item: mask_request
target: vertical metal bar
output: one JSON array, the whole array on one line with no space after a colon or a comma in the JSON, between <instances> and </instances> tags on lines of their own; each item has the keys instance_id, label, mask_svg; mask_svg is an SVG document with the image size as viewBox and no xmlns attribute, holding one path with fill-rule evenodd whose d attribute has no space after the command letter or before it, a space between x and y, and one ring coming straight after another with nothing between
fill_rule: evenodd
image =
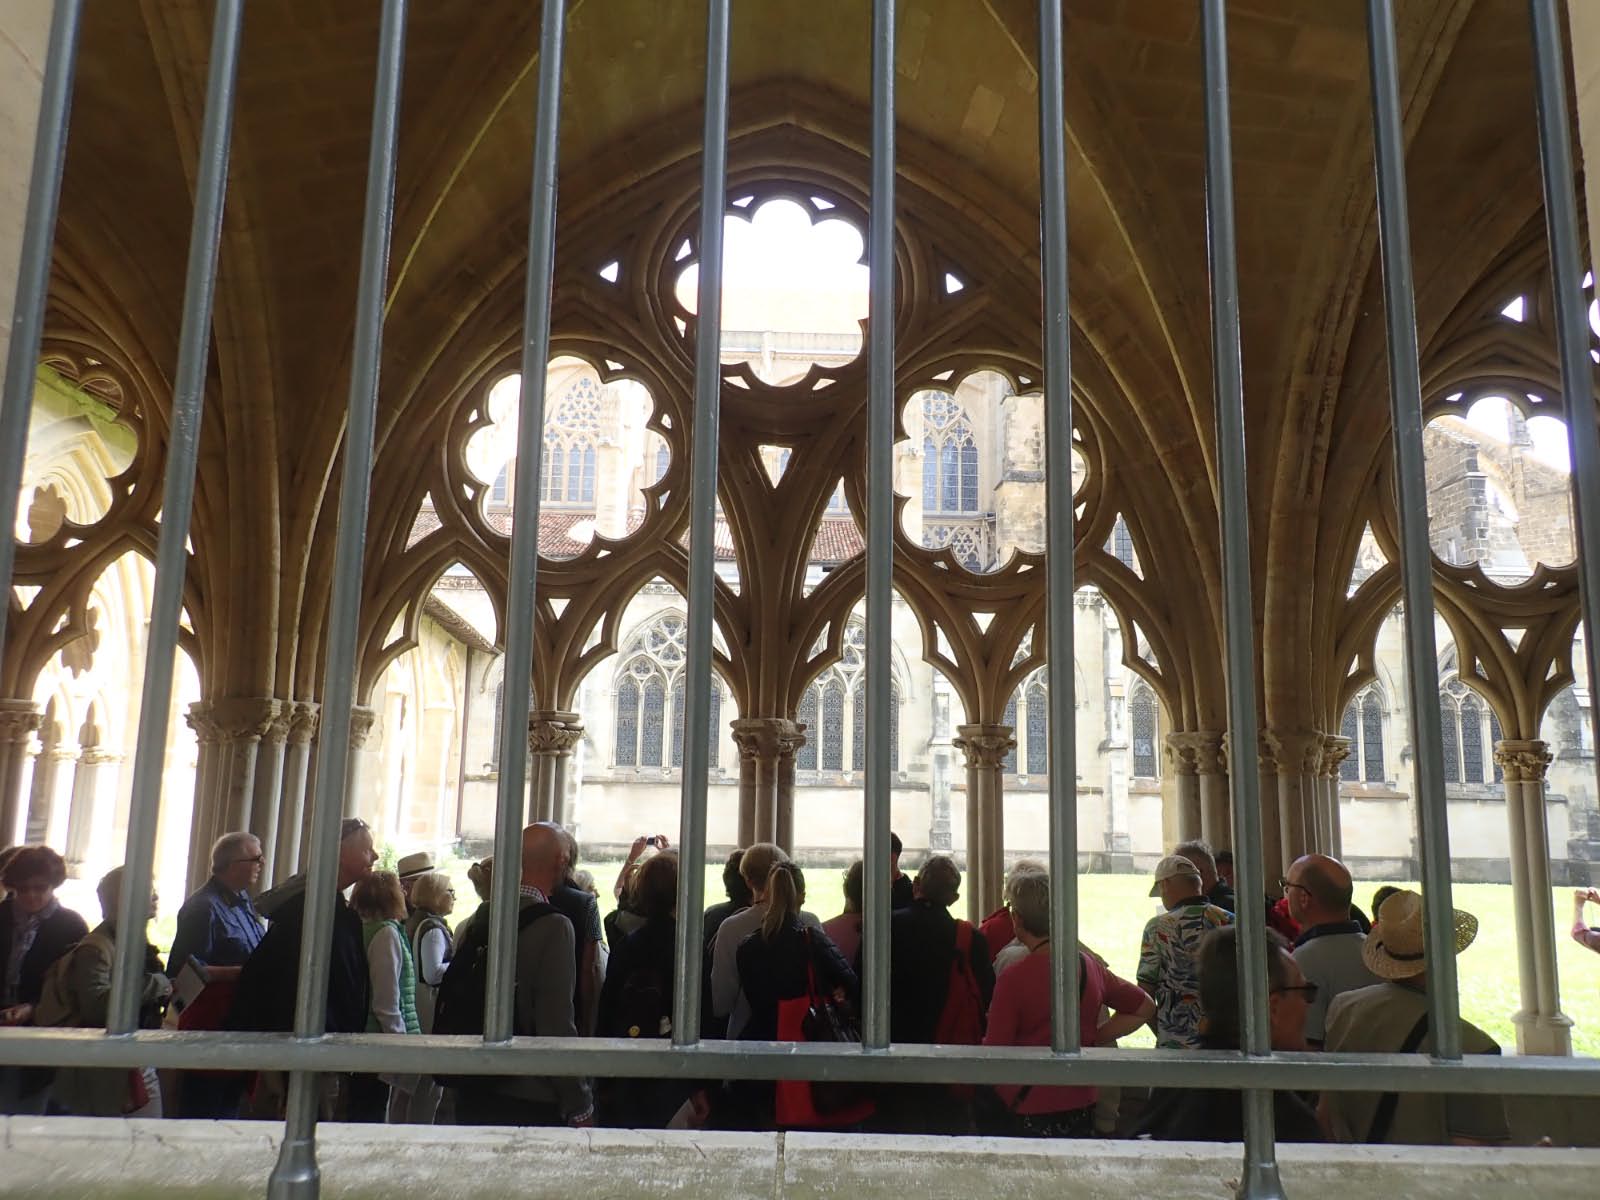
<instances>
[{"instance_id":1,"label":"vertical metal bar","mask_svg":"<svg viewBox=\"0 0 1600 1200\"><path fill-rule=\"evenodd\" d=\"M1264 908L1253 899L1264 895L1257 740L1257 701L1245 427L1225 0L1201 0L1206 148L1206 224L1212 322L1213 383L1219 481L1219 515L1223 584L1225 653L1234 817L1235 865L1239 895L1245 898L1237 911L1243 1050L1250 1055L1270 1054ZM1239 1195L1248 1200L1266 1200L1283 1195L1275 1155L1272 1093L1258 1090L1245 1092L1245 1159Z\"/></svg>"},{"instance_id":2,"label":"vertical metal bar","mask_svg":"<svg viewBox=\"0 0 1600 1200\"><path fill-rule=\"evenodd\" d=\"M1074 647L1075 531L1072 473L1072 432L1073 422L1067 242L1067 204L1063 62L1062 0L1039 0L1041 251L1043 266L1043 362L1046 451L1048 687L1048 762L1052 961L1052 1048L1058 1053L1075 1053L1081 1048L1077 956L1077 810Z\"/></svg>"},{"instance_id":3,"label":"vertical metal bar","mask_svg":"<svg viewBox=\"0 0 1600 1200\"><path fill-rule=\"evenodd\" d=\"M1410 715L1416 748L1415 769L1429 997L1435 1055L1446 1060L1461 1057L1449 844L1438 695L1437 656L1424 453L1420 371L1395 32L1391 0L1367 0L1378 215L1389 351L1389 383L1394 449Z\"/></svg>"},{"instance_id":4,"label":"vertical metal bar","mask_svg":"<svg viewBox=\"0 0 1600 1200\"><path fill-rule=\"evenodd\" d=\"M885 1049L889 1046L890 804L891 607L893 536L893 447L895 416L895 80L896 0L874 0L872 15L871 195L868 238L870 347L866 469L867 533L865 550L866 718L867 753L865 784L863 960L864 970L863 1043L866 1049Z\"/></svg>"},{"instance_id":5,"label":"vertical metal bar","mask_svg":"<svg viewBox=\"0 0 1600 1200\"><path fill-rule=\"evenodd\" d=\"M56 0L46 56L40 110L22 238L18 277L0 409L0 530L13 531L15 527L47 297L55 227L64 166L82 0ZM0 540L0 581L12 579L16 539L8 532ZM9 605L0 605L0 647L4 642ZM9 840L16 831L0 827L0 838Z\"/></svg>"},{"instance_id":6,"label":"vertical metal bar","mask_svg":"<svg viewBox=\"0 0 1600 1200\"><path fill-rule=\"evenodd\" d=\"M513 1036L516 920L520 882L521 830L527 807L528 726L532 672L541 467L554 270L561 83L567 0L544 0L542 7L522 355L504 667L505 688L500 728L498 793L484 1041L505 1041Z\"/></svg>"},{"instance_id":7,"label":"vertical metal bar","mask_svg":"<svg viewBox=\"0 0 1600 1200\"><path fill-rule=\"evenodd\" d=\"M187 550L203 409L219 248L224 211L243 0L217 0L198 165L157 551L119 910L121 914L143 913L149 904L177 643L187 563ZM137 936L118 937L107 1033L124 1034L137 1030L145 954L144 938ZM143 930L141 924L124 920L124 928Z\"/></svg>"},{"instance_id":8,"label":"vertical metal bar","mask_svg":"<svg viewBox=\"0 0 1600 1200\"><path fill-rule=\"evenodd\" d=\"M726 187L730 28L730 0L708 0L697 297L695 395L691 457L690 534L687 591L686 702L684 764L681 789L679 895L675 953L673 1043L681 1047L698 1041L701 1012L706 818L712 677L715 524L721 387L720 353Z\"/></svg>"},{"instance_id":9,"label":"vertical metal bar","mask_svg":"<svg viewBox=\"0 0 1600 1200\"><path fill-rule=\"evenodd\" d=\"M1595 420L1595 374L1589 351L1592 342L1582 281L1582 244L1575 197L1572 141L1559 13L1554 0L1530 0L1536 72L1537 107L1547 229L1552 266L1552 284L1562 381L1562 396L1571 450L1573 499L1586 658L1591 696L1600 680L1600 433ZM1600 733L1600 712L1591 711L1591 717Z\"/></svg>"},{"instance_id":10,"label":"vertical metal bar","mask_svg":"<svg viewBox=\"0 0 1600 1200\"><path fill-rule=\"evenodd\" d=\"M334 907L338 891L339 842L358 664L359 623L382 345L384 307L394 205L395 170L407 0L384 0L379 34L351 368L321 714L323 721L317 757L295 1028L298 1038L316 1038L325 1032ZM297 1072L291 1075L284 1141L268 1184L270 1200L304 1199L317 1195L320 1176L314 1152L319 1088L316 1074Z\"/></svg>"}]
</instances>

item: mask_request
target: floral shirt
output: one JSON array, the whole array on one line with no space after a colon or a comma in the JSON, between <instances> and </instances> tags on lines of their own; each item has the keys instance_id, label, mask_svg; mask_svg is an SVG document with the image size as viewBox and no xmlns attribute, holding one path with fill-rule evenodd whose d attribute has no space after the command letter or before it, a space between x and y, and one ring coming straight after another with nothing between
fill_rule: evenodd
<instances>
[{"instance_id":1,"label":"floral shirt","mask_svg":"<svg viewBox=\"0 0 1600 1200\"><path fill-rule=\"evenodd\" d=\"M1202 939L1213 929L1234 923L1232 914L1196 895L1148 921L1143 934L1136 982L1157 1001L1156 1030L1158 1048L1196 1049L1200 1047L1199 1030L1202 1015L1198 976L1198 951Z\"/></svg>"}]
</instances>

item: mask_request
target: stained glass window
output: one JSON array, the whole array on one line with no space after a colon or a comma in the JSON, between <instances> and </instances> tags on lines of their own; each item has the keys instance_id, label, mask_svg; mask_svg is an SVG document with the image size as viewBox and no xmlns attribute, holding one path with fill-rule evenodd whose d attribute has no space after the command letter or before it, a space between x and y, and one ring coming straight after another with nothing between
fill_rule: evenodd
<instances>
[{"instance_id":1,"label":"stained glass window","mask_svg":"<svg viewBox=\"0 0 1600 1200\"><path fill-rule=\"evenodd\" d=\"M924 440L923 473L923 508L928 511L936 511L939 507L938 500L939 494L938 481L939 477L938 446L931 437Z\"/></svg>"},{"instance_id":2,"label":"stained glass window","mask_svg":"<svg viewBox=\"0 0 1600 1200\"><path fill-rule=\"evenodd\" d=\"M1461 780L1461 769L1459 713L1455 701L1441 694L1440 701L1444 779L1447 784L1459 784Z\"/></svg>"},{"instance_id":3,"label":"stained glass window","mask_svg":"<svg viewBox=\"0 0 1600 1200\"><path fill-rule=\"evenodd\" d=\"M489 494L489 501L494 504L503 505L508 502L509 470L509 462L501 467L491 486Z\"/></svg>"},{"instance_id":4,"label":"stained glass window","mask_svg":"<svg viewBox=\"0 0 1600 1200\"><path fill-rule=\"evenodd\" d=\"M655 469L655 479L651 482L658 482L667 472L670 462L670 451L668 445L663 441L658 447L656 454Z\"/></svg>"},{"instance_id":5,"label":"stained glass window","mask_svg":"<svg viewBox=\"0 0 1600 1200\"><path fill-rule=\"evenodd\" d=\"M665 688L659 677L653 676L644 684L642 707L640 765L658 767L662 765L665 727Z\"/></svg>"},{"instance_id":6,"label":"stained glass window","mask_svg":"<svg viewBox=\"0 0 1600 1200\"><path fill-rule=\"evenodd\" d=\"M638 715L640 694L638 684L630 677L625 677L617 687L616 702L615 764L620 767L637 765Z\"/></svg>"},{"instance_id":7,"label":"stained glass window","mask_svg":"<svg viewBox=\"0 0 1600 1200\"><path fill-rule=\"evenodd\" d=\"M978 450L970 425L961 406L947 393L929 392L924 395L923 506L926 511L978 512Z\"/></svg>"},{"instance_id":8,"label":"stained glass window","mask_svg":"<svg viewBox=\"0 0 1600 1200\"><path fill-rule=\"evenodd\" d=\"M1362 751L1365 781L1369 783L1382 783L1385 779L1385 772L1382 717L1382 705L1375 690L1369 690L1362 704L1361 714L1362 726Z\"/></svg>"},{"instance_id":9,"label":"stained glass window","mask_svg":"<svg viewBox=\"0 0 1600 1200\"><path fill-rule=\"evenodd\" d=\"M818 695L816 685L811 685L805 692L800 703L797 720L806 726L806 742L796 754L796 767L800 770L816 770L818 762L818 744L820 736L820 730L818 726Z\"/></svg>"},{"instance_id":10,"label":"stained glass window","mask_svg":"<svg viewBox=\"0 0 1600 1200\"><path fill-rule=\"evenodd\" d=\"M1028 775L1045 775L1048 769L1047 754L1047 692L1043 683L1036 678L1026 689L1026 766Z\"/></svg>"},{"instance_id":11,"label":"stained glass window","mask_svg":"<svg viewBox=\"0 0 1600 1200\"><path fill-rule=\"evenodd\" d=\"M864 680L858 680L852 692L851 770L860 772L866 770L866 720L867 710L866 689Z\"/></svg>"},{"instance_id":12,"label":"stained glass window","mask_svg":"<svg viewBox=\"0 0 1600 1200\"><path fill-rule=\"evenodd\" d=\"M669 765L675 768L682 768L685 736L685 690L683 681L680 677L671 687L671 743Z\"/></svg>"},{"instance_id":13,"label":"stained glass window","mask_svg":"<svg viewBox=\"0 0 1600 1200\"><path fill-rule=\"evenodd\" d=\"M1481 705L1475 697L1469 696L1462 700L1460 708L1461 718L1462 766L1464 782L1468 784L1480 784L1484 781L1481 718Z\"/></svg>"},{"instance_id":14,"label":"stained glass window","mask_svg":"<svg viewBox=\"0 0 1600 1200\"><path fill-rule=\"evenodd\" d=\"M1503 732L1497 716L1491 707L1489 714L1491 741L1491 752L1497 750L1499 744L1503 739ZM1497 758L1491 755L1493 762L1493 781L1497 783L1503 782L1503 769Z\"/></svg>"},{"instance_id":15,"label":"stained glass window","mask_svg":"<svg viewBox=\"0 0 1600 1200\"><path fill-rule=\"evenodd\" d=\"M821 699L821 770L837 772L843 770L844 704L844 691L840 684L835 681L829 683L823 691Z\"/></svg>"},{"instance_id":16,"label":"stained glass window","mask_svg":"<svg viewBox=\"0 0 1600 1200\"><path fill-rule=\"evenodd\" d=\"M1361 778L1360 762L1361 744L1357 701L1352 700L1346 707L1341 724L1341 735L1350 741L1350 753L1340 764L1339 771L1341 781L1356 782Z\"/></svg>"},{"instance_id":17,"label":"stained glass window","mask_svg":"<svg viewBox=\"0 0 1600 1200\"><path fill-rule=\"evenodd\" d=\"M593 445L584 447L583 458L582 490L581 501L592 503L595 499L596 467L596 451Z\"/></svg>"},{"instance_id":18,"label":"stained glass window","mask_svg":"<svg viewBox=\"0 0 1600 1200\"><path fill-rule=\"evenodd\" d=\"M1157 778L1157 720L1155 698L1147 687L1139 687L1134 691L1130 704L1130 719L1133 774L1140 778Z\"/></svg>"},{"instance_id":19,"label":"stained glass window","mask_svg":"<svg viewBox=\"0 0 1600 1200\"><path fill-rule=\"evenodd\" d=\"M1135 565L1133 543L1130 531L1123 516L1119 513L1114 524L1111 541L1111 550L1115 557L1131 570Z\"/></svg>"},{"instance_id":20,"label":"stained glass window","mask_svg":"<svg viewBox=\"0 0 1600 1200\"><path fill-rule=\"evenodd\" d=\"M575 504L593 503L595 494L596 448L599 431L601 389L593 378L584 376L571 385L548 412L545 429L541 497L546 502Z\"/></svg>"},{"instance_id":21,"label":"stained glass window","mask_svg":"<svg viewBox=\"0 0 1600 1200\"><path fill-rule=\"evenodd\" d=\"M1018 702L1018 695L1014 692L1008 701L1003 714L1001 723L1012 728L1014 733L1017 728ZM1014 738L1014 745L1007 753L1003 763L1003 773L1008 774L1016 774L1018 770L1018 757Z\"/></svg>"}]
</instances>

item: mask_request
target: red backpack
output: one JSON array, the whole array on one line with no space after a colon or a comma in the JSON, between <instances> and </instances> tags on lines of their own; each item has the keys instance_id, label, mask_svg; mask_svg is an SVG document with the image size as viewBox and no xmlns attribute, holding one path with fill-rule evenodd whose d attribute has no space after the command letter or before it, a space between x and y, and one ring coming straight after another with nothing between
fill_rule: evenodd
<instances>
[{"instance_id":1,"label":"red backpack","mask_svg":"<svg viewBox=\"0 0 1600 1200\"><path fill-rule=\"evenodd\" d=\"M985 1016L980 988L971 968L971 957L974 929L968 921L957 919L955 948L944 1005L935 1032L935 1042L940 1044L971 1045L981 1044L985 1028Z\"/></svg>"}]
</instances>

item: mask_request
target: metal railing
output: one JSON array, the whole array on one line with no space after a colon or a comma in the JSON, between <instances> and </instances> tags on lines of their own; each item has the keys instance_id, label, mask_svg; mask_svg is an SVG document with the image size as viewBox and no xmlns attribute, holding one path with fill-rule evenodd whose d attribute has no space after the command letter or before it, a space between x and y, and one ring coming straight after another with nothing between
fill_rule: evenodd
<instances>
[{"instance_id":1,"label":"metal railing","mask_svg":"<svg viewBox=\"0 0 1600 1200\"><path fill-rule=\"evenodd\" d=\"M1072 955L1053 955L1050 1048L891 1046L889 1029L889 598L892 584L892 447L895 403L895 0L873 0L866 591L869 761L866 774L865 1030L862 1048L768 1042L701 1042L699 1039L719 386L720 282L727 175L729 0L709 0L692 467L687 671L705 686L688 689L672 1042L512 1037L515 871L496 872L491 933L491 978L483 1038L324 1034L338 834L343 805L393 194L407 0L383 0L316 789L305 935L294 1034L140 1032L135 1028L141 965L138 939L119 942L108 1031L0 1029L0 1064L286 1070L292 1073L282 1154L269 1182L272 1197L315 1197L319 1184L315 1150L316 1076L323 1071L1232 1087L1246 1092L1245 1168L1239 1193L1254 1200L1283 1195L1275 1163L1271 1089L1600 1094L1600 1067L1579 1059L1462 1058L1452 951L1450 871L1437 710L1429 702L1434 659L1420 393L1392 0L1367 0L1377 176L1413 724L1418 731L1419 822L1430 970L1429 998L1439 1049L1432 1056L1272 1053L1269 1043L1263 914L1253 903L1239 912L1244 1048L1239 1053L1082 1049ZM217 0L121 904L125 911L149 890L225 184L243 0ZM1229 717L1235 763L1254 764L1257 722L1225 0L1199 0L1204 73L1206 200ZM1593 402L1570 143L1571 132L1556 0L1531 0L1538 116L1581 554L1582 612L1591 629L1600 603L1600 437ZM544 365L548 362L565 0L545 0L539 50L517 471L508 603L507 670L531 672ZM81 0L56 0L22 254L15 322L0 417L0 505L14 518L32 399L67 130ZM1071 370L1061 0L1039 0L1042 262L1046 451L1051 464L1071 463ZM1051 911L1058 942L1075 942L1076 774L1070 753L1050 756ZM497 858L514 862L524 807L527 693L510 689L500 725ZM1264 895L1258 774L1248 765L1232 774L1236 878L1241 896ZM1072 554L1049 555L1047 626L1052 646L1071 645L1074 589ZM1074 747L1073 678L1070 654L1050 654L1050 744ZM1071 545L1070 470L1047 474L1051 546ZM1587 639L1591 677L1600 673L1600 639ZM9 569L13 547L0 539L0 566Z\"/></svg>"}]
</instances>

